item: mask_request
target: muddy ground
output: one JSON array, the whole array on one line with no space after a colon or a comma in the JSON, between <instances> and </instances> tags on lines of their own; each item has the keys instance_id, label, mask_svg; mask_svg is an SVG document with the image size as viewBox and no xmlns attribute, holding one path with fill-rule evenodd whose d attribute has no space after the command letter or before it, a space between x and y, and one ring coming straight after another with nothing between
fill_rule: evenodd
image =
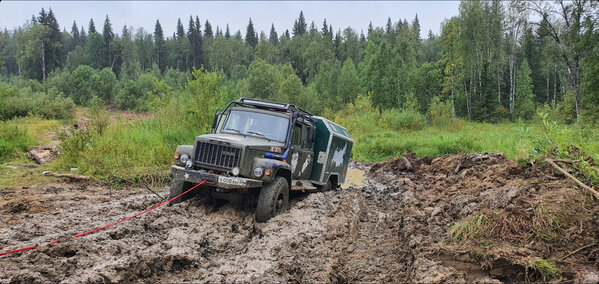
<instances>
[{"instance_id":1,"label":"muddy ground","mask_svg":"<svg viewBox=\"0 0 599 284\"><path fill-rule=\"evenodd\" d=\"M558 174L541 167L523 167L498 155L463 155L421 160L408 154L387 162L371 164L352 163L352 167L365 173L365 179L348 188L322 193L300 194L292 198L290 210L264 224L254 223L253 209L210 201L200 197L169 207L163 207L142 216L99 232L78 238L70 236L132 215L160 202L160 198L146 190L113 190L97 184L76 182L0 189L0 252L34 244L41 244L37 249L0 257L0 282L272 282L421 282L425 283L538 281L549 280L599 282L596 240L599 220L593 216L599 209L591 199ZM544 259L554 262L560 275L548 275L542 269L532 265L535 259ZM473 217L483 221L476 227L455 227L456 223L467 224ZM553 227L541 218L546 215L562 221ZM168 189L163 187L159 193L166 197ZM360 177L360 171L352 171L352 176ZM59 239L55 245L46 242Z\"/></svg>"}]
</instances>

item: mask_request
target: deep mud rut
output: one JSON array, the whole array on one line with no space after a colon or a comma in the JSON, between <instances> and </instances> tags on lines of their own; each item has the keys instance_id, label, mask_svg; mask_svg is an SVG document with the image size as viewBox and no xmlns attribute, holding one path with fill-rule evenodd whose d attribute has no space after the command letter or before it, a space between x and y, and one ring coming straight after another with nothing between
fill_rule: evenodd
<instances>
[{"instance_id":1,"label":"deep mud rut","mask_svg":"<svg viewBox=\"0 0 599 284\"><path fill-rule=\"evenodd\" d=\"M264 224L254 223L253 209L226 204L212 203L200 197L169 207L162 207L145 215L84 237L74 238L70 236L132 215L160 202L160 198L145 190L113 190L93 184L67 183L0 189L0 252L34 244L41 244L37 249L0 257L0 282L249 282L489 282L522 280L523 266L510 257L476 258L463 248L453 245L448 236L448 228L456 222L482 208L499 209L517 206L520 198L528 197L545 188L572 188L569 183L561 179L543 180L527 176L531 174L500 156L479 155L422 160L409 156L410 169L399 159L377 164L352 164L353 168L366 171L366 179L358 186L322 193L303 194L293 197L290 210ZM590 280L599 273L591 260L576 260L564 266L571 267L567 279ZM168 189L164 187L159 193L166 197ZM59 239L55 245L46 242Z\"/></svg>"}]
</instances>

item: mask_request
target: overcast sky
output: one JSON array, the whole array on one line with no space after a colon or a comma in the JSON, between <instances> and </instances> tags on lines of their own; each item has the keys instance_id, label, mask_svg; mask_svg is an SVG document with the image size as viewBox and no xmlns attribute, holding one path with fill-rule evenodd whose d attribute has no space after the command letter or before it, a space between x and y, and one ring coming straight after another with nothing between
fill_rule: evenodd
<instances>
[{"instance_id":1,"label":"overcast sky","mask_svg":"<svg viewBox=\"0 0 599 284\"><path fill-rule=\"evenodd\" d=\"M177 19L180 17L187 31L189 15L198 15L203 26L207 18L215 30L217 25L224 29L228 22L232 33L240 29L244 35L250 16L258 32L262 30L268 35L272 22L280 36L287 29L291 30L294 21L302 9L308 23L314 21L320 31L323 19L327 18L327 23L332 24L335 31L350 26L359 32L363 30L365 34L370 21L376 26L384 26L389 16L395 24L399 19L407 19L410 23L417 13L421 26L421 37L425 38L430 28L435 34L440 34L440 25L442 21L458 14L459 1L401 1L359 2L355 1L345 2L278 2L262 1L256 2L242 1L212 2L136 1L130 2L106 1L10 1L0 1L0 27L11 29L22 25L34 15L38 16L41 7L52 8L61 27L70 31L74 20L87 31L90 18L94 19L97 30L101 32L106 15L110 18L115 33L120 33L124 25L143 28L151 32L154 31L155 20L159 19L166 36L171 36L176 27Z\"/></svg>"}]
</instances>

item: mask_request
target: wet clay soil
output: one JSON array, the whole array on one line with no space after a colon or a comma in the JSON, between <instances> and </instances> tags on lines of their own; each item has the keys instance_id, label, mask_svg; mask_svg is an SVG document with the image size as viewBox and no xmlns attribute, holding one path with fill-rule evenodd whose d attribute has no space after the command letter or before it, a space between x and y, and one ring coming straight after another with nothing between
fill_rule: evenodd
<instances>
[{"instance_id":1,"label":"wet clay soil","mask_svg":"<svg viewBox=\"0 0 599 284\"><path fill-rule=\"evenodd\" d=\"M572 248L545 250L524 246L495 246L475 255L473 247L454 243L449 236L449 227L481 210L512 210L531 207L525 200L535 200L535 196L547 190L572 190L572 184L560 178L550 179L505 159L500 155L478 155L444 157L435 159L418 159L410 155L385 162L372 164L352 163L350 186L323 193L300 194L293 197L290 210L263 224L254 223L253 208L210 202L201 196L170 207L162 207L145 215L84 237L74 238L70 236L132 215L160 202L157 196L145 190L110 190L106 187L87 183L65 183L0 189L0 252L34 244L41 244L36 250L0 257L0 282L211 282L420 282L425 283L523 281L526 257L540 255L562 257ZM599 274L591 256L593 247L559 264L566 279L585 281ZM581 234L580 243L590 240L594 235ZM169 189L162 188L160 194L166 196ZM55 245L46 242L58 239Z\"/></svg>"}]
</instances>

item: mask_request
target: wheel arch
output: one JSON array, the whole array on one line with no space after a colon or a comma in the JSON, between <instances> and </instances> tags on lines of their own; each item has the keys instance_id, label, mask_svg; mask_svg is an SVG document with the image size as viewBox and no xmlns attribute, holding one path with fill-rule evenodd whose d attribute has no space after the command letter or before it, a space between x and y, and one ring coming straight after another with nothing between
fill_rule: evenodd
<instances>
[{"instance_id":1,"label":"wheel arch","mask_svg":"<svg viewBox=\"0 0 599 284\"><path fill-rule=\"evenodd\" d=\"M339 184L339 179L338 174L331 174L329 177L330 182L331 180L331 188L333 189L337 188L337 187Z\"/></svg>"},{"instance_id":2,"label":"wheel arch","mask_svg":"<svg viewBox=\"0 0 599 284\"><path fill-rule=\"evenodd\" d=\"M289 169L281 168L276 171L275 176L280 176L285 178L288 184L289 188L291 188L291 172Z\"/></svg>"}]
</instances>

